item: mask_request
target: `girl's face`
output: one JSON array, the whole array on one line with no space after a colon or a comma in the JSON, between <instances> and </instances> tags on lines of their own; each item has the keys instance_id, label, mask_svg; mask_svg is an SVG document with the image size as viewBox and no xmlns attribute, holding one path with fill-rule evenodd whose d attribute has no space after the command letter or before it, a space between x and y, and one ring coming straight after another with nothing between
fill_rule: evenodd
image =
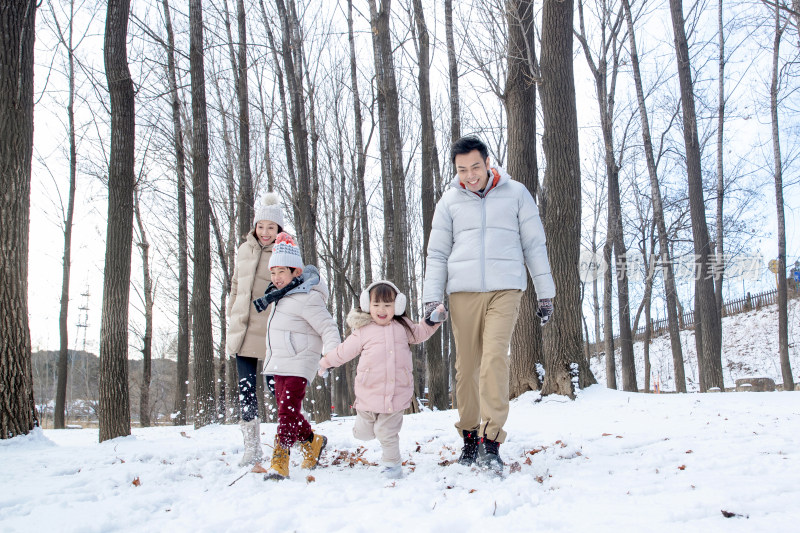
<instances>
[{"instance_id":1,"label":"girl's face","mask_svg":"<svg viewBox=\"0 0 800 533\"><path fill-rule=\"evenodd\" d=\"M292 279L300 275L302 272L295 269L293 273L293 268L285 267L272 267L270 270L272 283L279 289L281 289L289 283L290 283Z\"/></svg>"},{"instance_id":2,"label":"girl's face","mask_svg":"<svg viewBox=\"0 0 800 533\"><path fill-rule=\"evenodd\" d=\"M395 303L393 299L391 302L380 302L375 299L374 295L370 294L370 314L372 318L378 325L385 326L391 323L394 315Z\"/></svg>"},{"instance_id":3,"label":"girl's face","mask_svg":"<svg viewBox=\"0 0 800 533\"><path fill-rule=\"evenodd\" d=\"M260 245L265 246L273 243L275 240L278 233L278 225L274 222L266 220L261 220L257 222L255 229L255 233Z\"/></svg>"}]
</instances>

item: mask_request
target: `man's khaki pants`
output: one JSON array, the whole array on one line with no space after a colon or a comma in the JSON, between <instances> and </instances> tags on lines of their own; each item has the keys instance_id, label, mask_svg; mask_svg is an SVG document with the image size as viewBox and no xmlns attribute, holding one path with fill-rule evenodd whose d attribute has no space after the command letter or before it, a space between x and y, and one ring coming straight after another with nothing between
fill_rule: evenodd
<instances>
[{"instance_id":1,"label":"man's khaki pants","mask_svg":"<svg viewBox=\"0 0 800 533\"><path fill-rule=\"evenodd\" d=\"M456 394L459 419L455 426L460 432L478 429L478 436L501 442L505 441L506 433L503 428L508 415L509 403L509 346L518 315L522 292L516 289L481 293L463 292L450 294L450 310L456 347Z\"/></svg>"}]
</instances>

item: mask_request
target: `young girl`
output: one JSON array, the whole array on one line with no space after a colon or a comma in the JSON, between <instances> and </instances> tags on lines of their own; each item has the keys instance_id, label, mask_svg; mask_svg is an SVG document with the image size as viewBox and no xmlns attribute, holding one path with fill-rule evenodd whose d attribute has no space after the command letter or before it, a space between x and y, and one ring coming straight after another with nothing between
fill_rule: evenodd
<instances>
[{"instance_id":1,"label":"young girl","mask_svg":"<svg viewBox=\"0 0 800 533\"><path fill-rule=\"evenodd\" d=\"M271 192L266 194L255 210L252 231L248 233L238 250L227 308L229 320L226 351L231 356L235 356L239 378L238 383L241 412L240 426L243 434L244 453L239 465L244 466L254 464L262 458L256 387L257 361L265 359L266 333L266 323L253 309L252 300L265 292L270 280L269 262L274 242L284 223L283 213L276 194Z\"/></svg>"},{"instance_id":2,"label":"young girl","mask_svg":"<svg viewBox=\"0 0 800 533\"><path fill-rule=\"evenodd\" d=\"M414 391L412 371L412 356L409 345L424 342L437 330L439 323L446 319L447 313L443 303L431 314L431 318L417 324L411 321L406 310L406 298L392 282L381 280L369 285L360 296L360 310L354 309L348 314L347 323L353 333L335 349L325 354L319 362L319 375L324 375L328 368L340 366L360 354L355 384L355 406L357 413L353 434L358 440L370 440L377 437L382 447L382 475L395 479L402 477L401 458L399 446L399 434L403 419L403 411L410 406Z\"/></svg>"},{"instance_id":3,"label":"young girl","mask_svg":"<svg viewBox=\"0 0 800 533\"><path fill-rule=\"evenodd\" d=\"M303 266L299 249L288 234L282 232L277 236L269 264L272 279L263 296L253 302L259 313L272 305L267 321L267 360L264 365L264 372L274 380L275 394L278 410L278 424L270 470L266 478L278 480L289 477L289 457L291 445L299 443L304 459L301 467L310 469L316 466L327 441L325 437L313 431L302 413L302 403L307 385L313 378L317 370L320 354L335 347L341 340L336 322L326 308L328 290L316 267L309 265Z\"/></svg>"}]
</instances>

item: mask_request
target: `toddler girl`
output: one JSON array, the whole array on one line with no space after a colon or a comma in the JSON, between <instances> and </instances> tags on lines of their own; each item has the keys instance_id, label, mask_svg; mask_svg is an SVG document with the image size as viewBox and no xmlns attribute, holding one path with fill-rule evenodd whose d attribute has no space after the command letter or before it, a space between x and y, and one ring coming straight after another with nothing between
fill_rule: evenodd
<instances>
[{"instance_id":1,"label":"toddler girl","mask_svg":"<svg viewBox=\"0 0 800 533\"><path fill-rule=\"evenodd\" d=\"M355 383L355 406L357 413L353 434L358 440L370 440L377 437L382 447L382 475L394 479L402 477L399 435L403 419L403 411L410 406L414 391L412 357L409 345L421 343L429 338L447 316L444 304L438 306L429 319L414 325L406 312L406 298L392 282L381 280L369 285L360 295L360 310L354 309L348 314L347 323L352 332L342 344L325 354L319 362L319 374L324 375L328 368L340 366L360 354Z\"/></svg>"}]
</instances>

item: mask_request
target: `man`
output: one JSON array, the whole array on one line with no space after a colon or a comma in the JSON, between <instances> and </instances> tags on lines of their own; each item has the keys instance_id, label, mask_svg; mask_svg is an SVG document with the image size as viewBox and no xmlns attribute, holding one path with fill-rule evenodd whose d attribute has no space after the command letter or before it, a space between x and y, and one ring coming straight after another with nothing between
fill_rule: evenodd
<instances>
[{"instance_id":1,"label":"man","mask_svg":"<svg viewBox=\"0 0 800 533\"><path fill-rule=\"evenodd\" d=\"M464 137L452 144L451 155L457 174L436 206L428 245L423 297L426 319L443 300L445 288L450 297L451 317L456 346L456 394L459 416L456 426L465 441L458 463L479 466L502 473L503 463L499 455L499 445L507 438L503 427L507 419L509 400L509 345L517 318L522 294L527 285L526 264L534 284L539 301L537 313L543 326L552 314L555 289L546 252L544 231L534 199L524 185L511 179L502 169L491 167L486 145L475 137Z\"/></svg>"}]
</instances>

